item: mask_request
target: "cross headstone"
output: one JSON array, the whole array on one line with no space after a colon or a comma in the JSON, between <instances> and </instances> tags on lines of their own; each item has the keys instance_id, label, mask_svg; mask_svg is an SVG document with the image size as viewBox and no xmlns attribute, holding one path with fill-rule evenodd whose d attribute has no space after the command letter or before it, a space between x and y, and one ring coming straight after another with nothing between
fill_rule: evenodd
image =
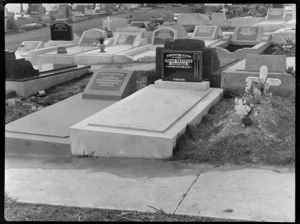
<instances>
[{"instance_id":1,"label":"cross headstone","mask_svg":"<svg viewBox=\"0 0 300 224\"><path fill-rule=\"evenodd\" d=\"M264 87L264 91L266 91L271 86L277 86L281 85L281 81L280 79L268 78L268 67L264 65L262 66L261 67L259 73L259 77L254 77L250 76L246 78L246 82L248 85L252 83L253 82L262 83Z\"/></svg>"},{"instance_id":2,"label":"cross headstone","mask_svg":"<svg viewBox=\"0 0 300 224\"><path fill-rule=\"evenodd\" d=\"M110 29L110 23L113 21L109 19L109 15L107 18L108 19L103 22L107 23L107 27L109 31Z\"/></svg>"}]
</instances>

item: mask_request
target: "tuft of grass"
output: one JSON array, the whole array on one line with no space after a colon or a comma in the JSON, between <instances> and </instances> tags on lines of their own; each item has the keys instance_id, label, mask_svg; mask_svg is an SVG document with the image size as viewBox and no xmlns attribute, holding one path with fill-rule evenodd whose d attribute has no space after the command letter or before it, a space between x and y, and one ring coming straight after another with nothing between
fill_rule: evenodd
<instances>
[{"instance_id":1,"label":"tuft of grass","mask_svg":"<svg viewBox=\"0 0 300 224\"><path fill-rule=\"evenodd\" d=\"M113 210L105 209L83 208L40 204L20 203L13 199L5 192L5 210L4 217L6 221L91 221L132 222L218 222L222 221L237 222L241 220L224 219L194 216L176 215L167 213L160 209L150 206L148 206L156 211L152 213L148 212Z\"/></svg>"}]
</instances>

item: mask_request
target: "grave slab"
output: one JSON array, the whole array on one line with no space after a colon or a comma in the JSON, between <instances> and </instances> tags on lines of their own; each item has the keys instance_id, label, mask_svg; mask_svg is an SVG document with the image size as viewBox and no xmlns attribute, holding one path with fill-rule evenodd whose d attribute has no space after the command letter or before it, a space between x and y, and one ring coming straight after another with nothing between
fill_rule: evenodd
<instances>
[{"instance_id":1,"label":"grave slab","mask_svg":"<svg viewBox=\"0 0 300 224\"><path fill-rule=\"evenodd\" d=\"M56 85L73 79L81 76L87 73L90 67L91 66L70 66L65 68L60 69L56 69L44 72L40 72L38 76L30 77L32 78L14 79L6 79L5 84L7 90L13 90L20 96L27 98L35 94L39 91L44 90L51 87Z\"/></svg>"},{"instance_id":2,"label":"grave slab","mask_svg":"<svg viewBox=\"0 0 300 224\"><path fill-rule=\"evenodd\" d=\"M63 46L61 45L56 48L43 49L45 50L39 52L35 52L35 58L36 56L38 63L40 69L41 65L45 63L61 64L68 65L74 65L74 56L77 54L84 52L90 51L98 48L99 49L98 45L97 47L98 42L97 38L100 36L106 37L107 36L106 31L99 29L95 28L90 30L84 31L80 39L78 44L68 45ZM66 53L59 53L59 48L63 47L66 49Z\"/></svg>"},{"instance_id":3,"label":"grave slab","mask_svg":"<svg viewBox=\"0 0 300 224\"><path fill-rule=\"evenodd\" d=\"M214 171L201 174L195 183L191 188L187 195L179 206L175 214L209 217L229 219L253 221L278 222L295 222L295 174L292 173L284 174L284 182L282 173L278 174L272 170L244 169L237 171ZM225 212L226 209L232 209L232 212Z\"/></svg>"},{"instance_id":4,"label":"grave slab","mask_svg":"<svg viewBox=\"0 0 300 224\"><path fill-rule=\"evenodd\" d=\"M272 38L271 43L274 44L286 44L287 42L287 40L291 40L295 42L296 40L296 30L291 28L282 28L276 31L271 34Z\"/></svg>"},{"instance_id":5,"label":"grave slab","mask_svg":"<svg viewBox=\"0 0 300 224\"><path fill-rule=\"evenodd\" d=\"M148 38L142 38L145 34L146 30L143 32L133 32L137 29L130 30L129 26L128 28L118 28L112 41L105 46L104 53L100 53L100 50L94 50L79 54L74 56L74 64L82 64L91 65L98 64L115 63L119 63L114 61L114 55L120 53L127 51L127 50L143 46L148 44ZM122 54L119 58L121 57L121 62L123 57Z\"/></svg>"},{"instance_id":6,"label":"grave slab","mask_svg":"<svg viewBox=\"0 0 300 224\"><path fill-rule=\"evenodd\" d=\"M269 8L268 11L265 21L252 25L255 27L263 27L263 31L266 32L273 32L279 29L284 28L284 24L288 21L283 20L285 19L285 9L283 8Z\"/></svg>"},{"instance_id":7,"label":"grave slab","mask_svg":"<svg viewBox=\"0 0 300 224\"><path fill-rule=\"evenodd\" d=\"M173 147L175 146L177 136L183 132L187 124L194 124L199 123L204 115L208 112L209 108L219 100L223 90L212 88L206 91L200 91L185 89L156 88L155 85L150 85L106 109L78 123L71 127L71 146L72 154L79 155L92 153L96 156L105 157L122 157L145 158L167 158L172 156Z\"/></svg>"},{"instance_id":8,"label":"grave slab","mask_svg":"<svg viewBox=\"0 0 300 224\"><path fill-rule=\"evenodd\" d=\"M152 36L152 44L146 45L136 48L125 51L121 53L118 53L113 56L113 62L116 63L122 63L139 62L143 63L144 62L153 62L155 61L156 53L156 48L158 47L162 47L167 39L176 39L177 37L177 31L174 29L166 27L162 28L159 28L153 31Z\"/></svg>"},{"instance_id":9,"label":"grave slab","mask_svg":"<svg viewBox=\"0 0 300 224\"><path fill-rule=\"evenodd\" d=\"M29 51L39 49L44 47L44 46L43 42L39 41L23 41L20 47L19 47L15 53L16 57L16 59L23 58L28 58L28 53Z\"/></svg>"},{"instance_id":10,"label":"grave slab","mask_svg":"<svg viewBox=\"0 0 300 224\"><path fill-rule=\"evenodd\" d=\"M69 133L69 127L116 102L115 101L88 99L82 99L82 95L81 93L48 107L5 125L5 152L8 154L20 154L58 156L71 156Z\"/></svg>"},{"instance_id":11,"label":"grave slab","mask_svg":"<svg viewBox=\"0 0 300 224\"><path fill-rule=\"evenodd\" d=\"M288 66L292 66L295 68L295 57L287 57L284 62L282 59L283 55L255 55L258 56L265 56L254 59L253 64L258 70L246 70L246 59L243 60L230 67L222 72L221 83L221 88L227 90L232 91L238 94L240 93L244 93L246 85L246 79L251 76L252 78L253 76L258 77L259 75L259 66L254 64L259 62L259 65L264 65L265 63L269 70L268 78L280 79L282 85L276 86L271 86L269 90L273 95L278 95L288 97L290 96L293 97L295 96L295 77L287 73L283 72ZM264 64L263 59L267 56L267 59Z\"/></svg>"}]
</instances>

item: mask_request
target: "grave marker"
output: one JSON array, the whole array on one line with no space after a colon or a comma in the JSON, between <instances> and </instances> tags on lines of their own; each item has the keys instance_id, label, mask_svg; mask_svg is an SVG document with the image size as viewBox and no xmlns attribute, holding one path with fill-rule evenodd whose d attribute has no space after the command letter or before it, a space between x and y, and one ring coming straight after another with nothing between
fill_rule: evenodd
<instances>
[{"instance_id":1,"label":"grave marker","mask_svg":"<svg viewBox=\"0 0 300 224\"><path fill-rule=\"evenodd\" d=\"M235 29L234 33L232 37L232 44L243 45L249 45L253 44L254 45L259 43L262 41L263 31L263 27L235 27Z\"/></svg>"},{"instance_id":2,"label":"grave marker","mask_svg":"<svg viewBox=\"0 0 300 224\"><path fill-rule=\"evenodd\" d=\"M121 32L116 34L116 39L115 37L113 45L133 45L136 39L141 37L141 34L135 33L121 33Z\"/></svg>"},{"instance_id":3,"label":"grave marker","mask_svg":"<svg viewBox=\"0 0 300 224\"><path fill-rule=\"evenodd\" d=\"M124 98L136 91L136 78L132 70L116 69L101 69L96 71L90 80L85 89L82 95L83 98L88 99L96 99L115 100L119 100Z\"/></svg>"},{"instance_id":4,"label":"grave marker","mask_svg":"<svg viewBox=\"0 0 300 224\"><path fill-rule=\"evenodd\" d=\"M111 22L112 24L112 20L109 19L109 15L107 18L107 20L104 20L104 24L107 24L107 27L109 31L111 30L110 25Z\"/></svg>"},{"instance_id":5,"label":"grave marker","mask_svg":"<svg viewBox=\"0 0 300 224\"><path fill-rule=\"evenodd\" d=\"M285 14L285 9L283 8L269 8L268 10L267 19L265 20L284 20Z\"/></svg>"},{"instance_id":6,"label":"grave marker","mask_svg":"<svg viewBox=\"0 0 300 224\"><path fill-rule=\"evenodd\" d=\"M73 36L73 31L72 26L67 24L68 23L57 22L59 23L55 23L50 27L51 35L51 40L55 40L72 41L74 39Z\"/></svg>"},{"instance_id":7,"label":"grave marker","mask_svg":"<svg viewBox=\"0 0 300 224\"><path fill-rule=\"evenodd\" d=\"M164 44L167 39L176 39L177 37L177 31L171 28L159 28L153 31L153 37L152 44L155 45Z\"/></svg>"},{"instance_id":8,"label":"grave marker","mask_svg":"<svg viewBox=\"0 0 300 224\"><path fill-rule=\"evenodd\" d=\"M218 26L196 26L193 33L193 38L201 39L206 40L213 40L218 38L219 34L221 31Z\"/></svg>"},{"instance_id":9,"label":"grave marker","mask_svg":"<svg viewBox=\"0 0 300 224\"><path fill-rule=\"evenodd\" d=\"M166 50L162 50L162 76L163 80L170 81L175 81L194 82L198 82L202 81L202 75L203 71L202 62L202 51L184 51Z\"/></svg>"},{"instance_id":10,"label":"grave marker","mask_svg":"<svg viewBox=\"0 0 300 224\"><path fill-rule=\"evenodd\" d=\"M95 28L95 29L88 30L83 33L81 38L79 42L80 45L90 45L90 46L94 45L94 46L98 44L98 37L100 36L104 36L106 40L107 36L107 32L103 30Z\"/></svg>"}]
</instances>

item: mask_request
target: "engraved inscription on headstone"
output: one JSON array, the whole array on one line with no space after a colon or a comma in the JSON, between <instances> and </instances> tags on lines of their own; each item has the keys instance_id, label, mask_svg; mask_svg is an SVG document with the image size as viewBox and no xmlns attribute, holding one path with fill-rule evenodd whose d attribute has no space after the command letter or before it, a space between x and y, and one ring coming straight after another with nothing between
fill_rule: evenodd
<instances>
[{"instance_id":1,"label":"engraved inscription on headstone","mask_svg":"<svg viewBox=\"0 0 300 224\"><path fill-rule=\"evenodd\" d=\"M69 25L65 23L55 23L50 27L51 33L51 40L62 40L69 41L73 40L73 33L72 26Z\"/></svg>"},{"instance_id":2,"label":"engraved inscription on headstone","mask_svg":"<svg viewBox=\"0 0 300 224\"><path fill-rule=\"evenodd\" d=\"M127 73L119 73L111 72L108 72L104 73L99 73L93 83L90 89L93 90L100 90L115 91L119 91L122 84L125 78L126 74Z\"/></svg>"},{"instance_id":3,"label":"engraved inscription on headstone","mask_svg":"<svg viewBox=\"0 0 300 224\"><path fill-rule=\"evenodd\" d=\"M123 44L129 45L133 45L135 40L137 37L137 35L136 34L120 33L116 42L116 45L125 45Z\"/></svg>"},{"instance_id":4,"label":"engraved inscription on headstone","mask_svg":"<svg viewBox=\"0 0 300 224\"><path fill-rule=\"evenodd\" d=\"M215 31L217 27L207 26L198 26L196 27L195 36L198 37L213 37Z\"/></svg>"},{"instance_id":5,"label":"engraved inscription on headstone","mask_svg":"<svg viewBox=\"0 0 300 224\"><path fill-rule=\"evenodd\" d=\"M162 50L162 63L163 67L162 72L162 76L163 80L174 81L184 81L193 82L202 81L203 66L202 65L202 51L182 51L166 50Z\"/></svg>"},{"instance_id":6,"label":"engraved inscription on headstone","mask_svg":"<svg viewBox=\"0 0 300 224\"><path fill-rule=\"evenodd\" d=\"M239 27L236 40L251 40L255 41L257 39L258 33L258 27Z\"/></svg>"},{"instance_id":7,"label":"engraved inscription on headstone","mask_svg":"<svg viewBox=\"0 0 300 224\"><path fill-rule=\"evenodd\" d=\"M284 20L284 8L270 8L268 11L267 20Z\"/></svg>"}]
</instances>

